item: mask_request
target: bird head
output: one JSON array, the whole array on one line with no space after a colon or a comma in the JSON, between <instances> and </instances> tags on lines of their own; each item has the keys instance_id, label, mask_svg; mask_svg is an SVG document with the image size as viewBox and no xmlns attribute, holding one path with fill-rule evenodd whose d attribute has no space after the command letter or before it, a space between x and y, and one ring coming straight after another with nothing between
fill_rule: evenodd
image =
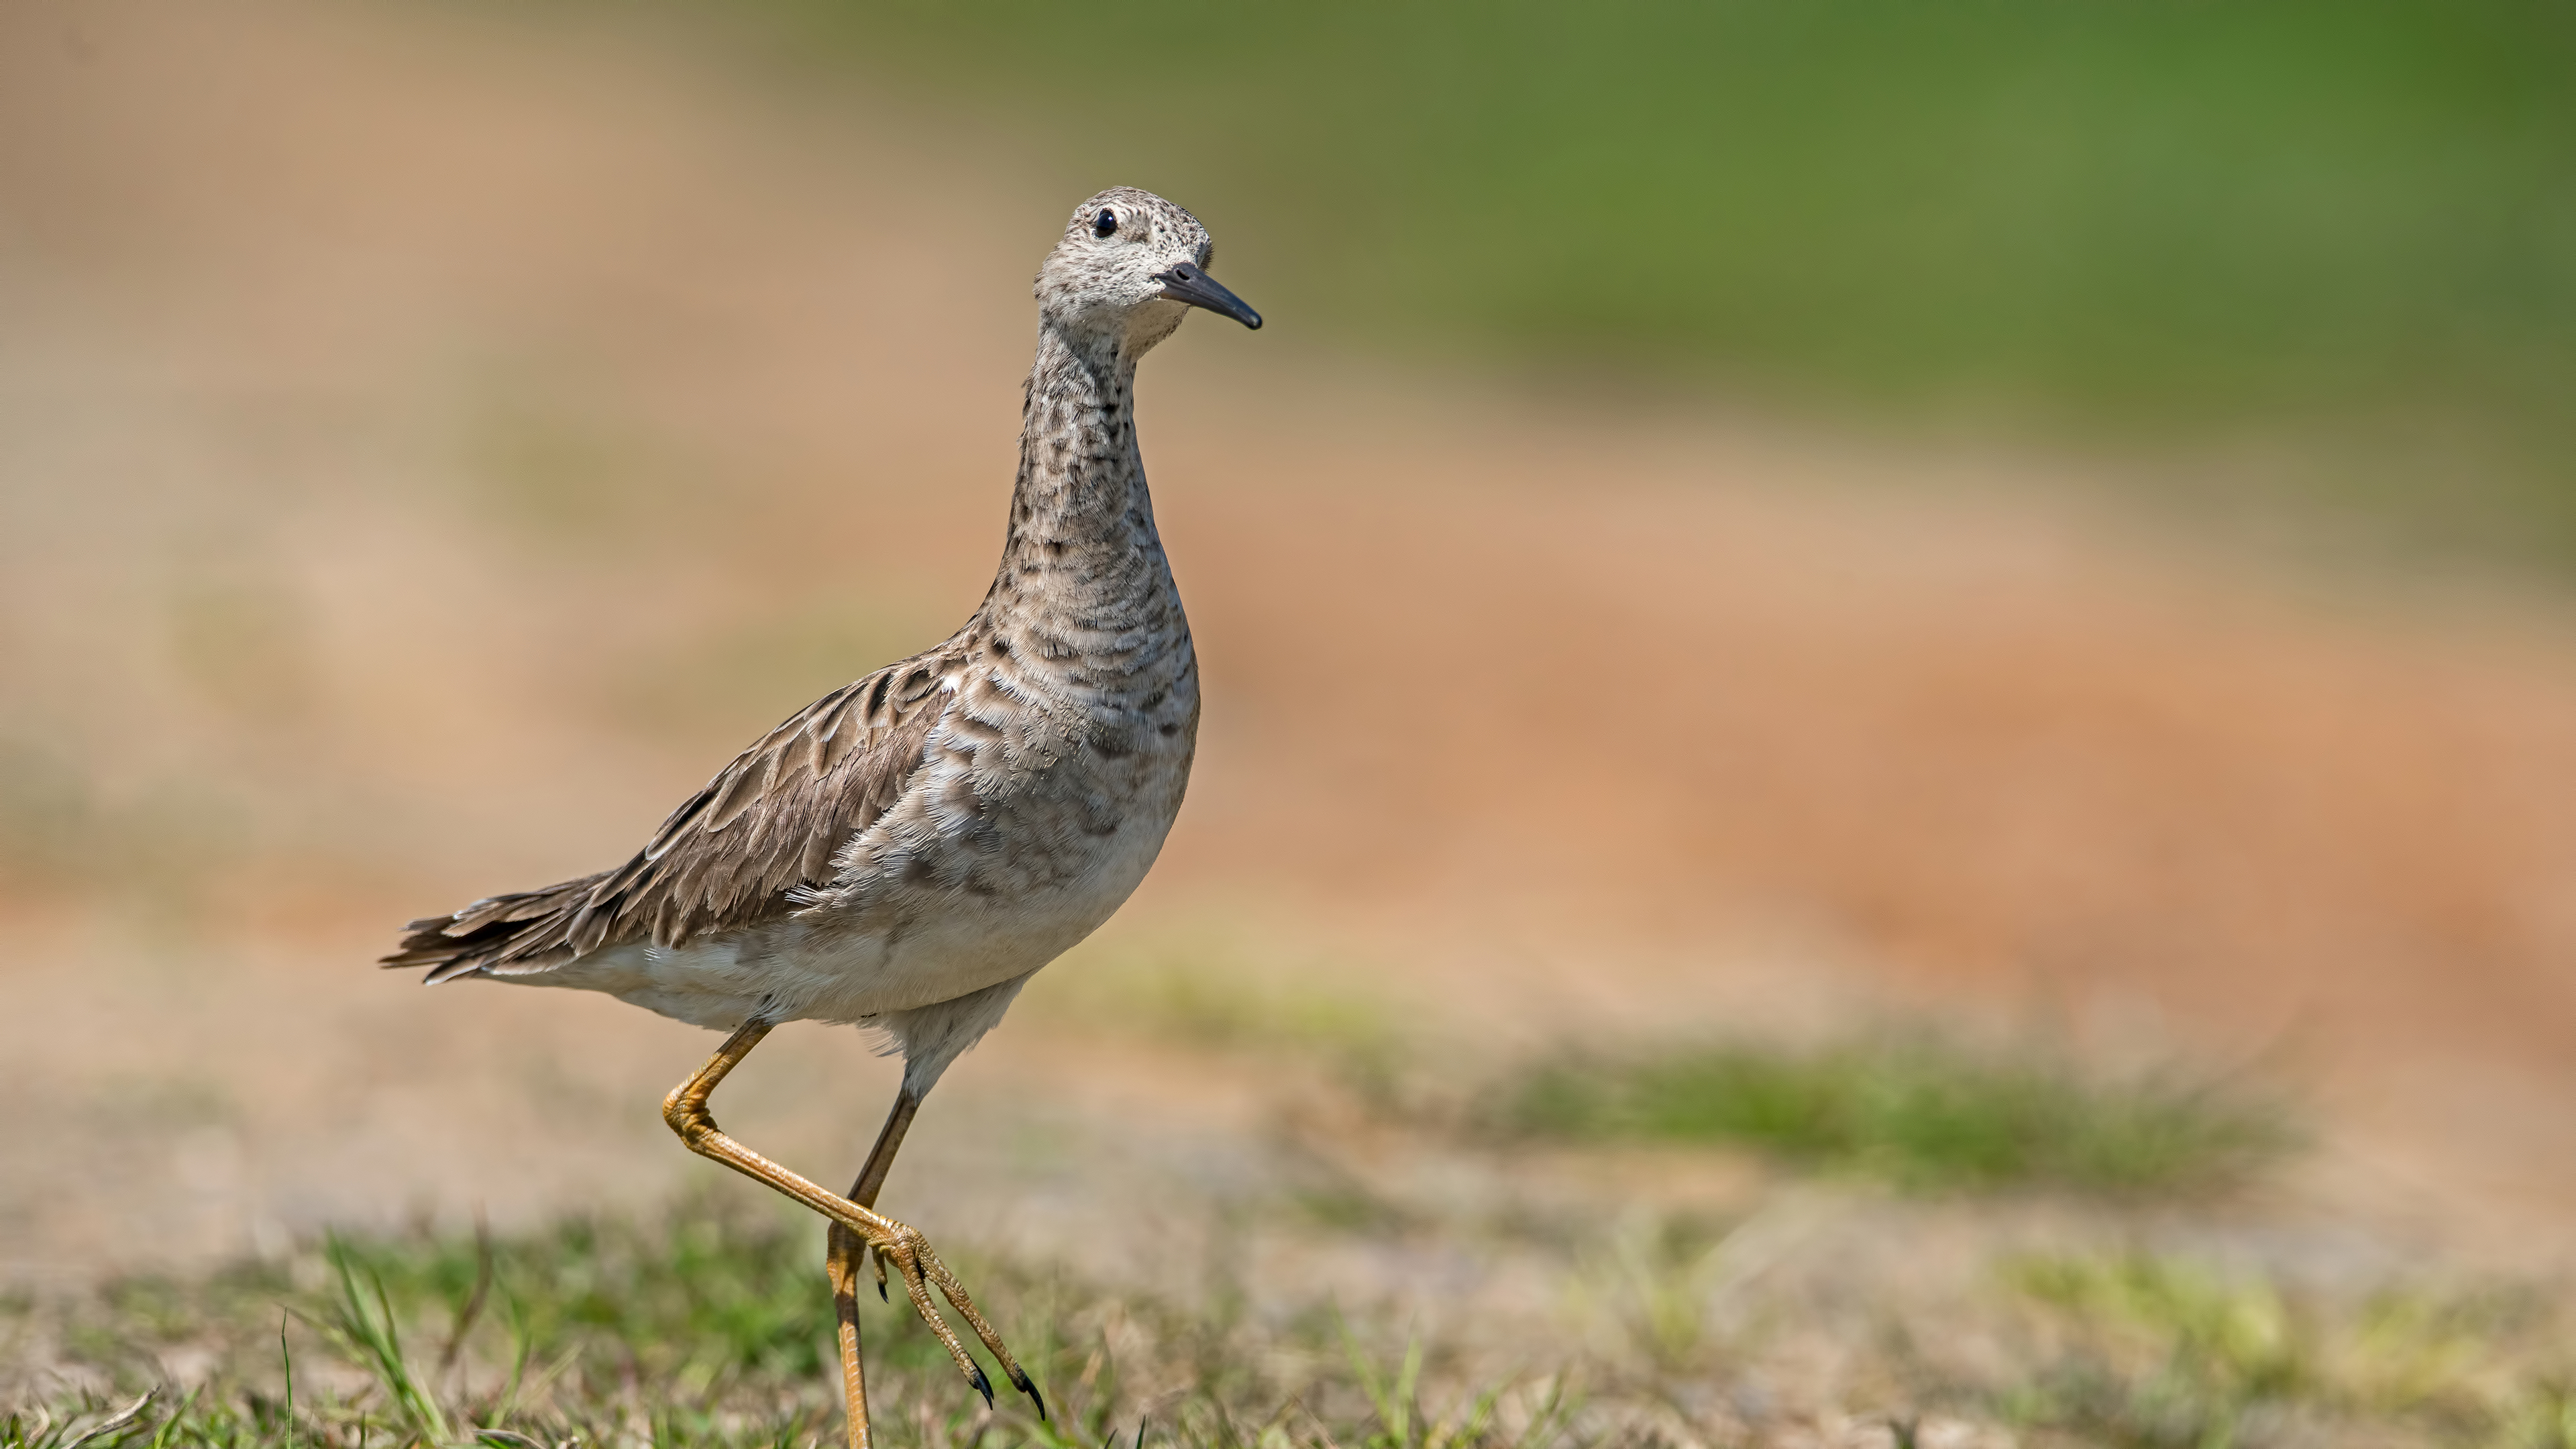
<instances>
[{"instance_id":1,"label":"bird head","mask_svg":"<svg viewBox=\"0 0 2576 1449\"><path fill-rule=\"evenodd\" d=\"M1076 211L1040 271L1034 290L1047 324L1075 337L1116 343L1131 358L1174 332L1191 307L1205 308L1257 329L1261 315L1206 274L1214 251L1206 230L1186 209L1137 188L1115 187L1087 199Z\"/></svg>"}]
</instances>

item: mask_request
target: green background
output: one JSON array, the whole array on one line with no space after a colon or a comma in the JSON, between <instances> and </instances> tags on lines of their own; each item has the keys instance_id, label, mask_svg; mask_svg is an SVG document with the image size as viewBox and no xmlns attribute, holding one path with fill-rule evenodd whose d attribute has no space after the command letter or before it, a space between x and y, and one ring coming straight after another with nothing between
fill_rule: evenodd
<instances>
[{"instance_id":1,"label":"green background","mask_svg":"<svg viewBox=\"0 0 2576 1449\"><path fill-rule=\"evenodd\" d=\"M1265 312L1345 344L1517 374L1699 390L1833 416L2155 448L2288 444L2304 486L2372 504L2436 535L2484 538L2576 563L2576 6L2489 0L2263 3L1826 0L1756 3L1186 5L1155 0L1084 4L767 0L795 54L974 116L1076 194L1110 177L1166 191L1221 223L1224 272L1259 280Z\"/></svg>"}]
</instances>

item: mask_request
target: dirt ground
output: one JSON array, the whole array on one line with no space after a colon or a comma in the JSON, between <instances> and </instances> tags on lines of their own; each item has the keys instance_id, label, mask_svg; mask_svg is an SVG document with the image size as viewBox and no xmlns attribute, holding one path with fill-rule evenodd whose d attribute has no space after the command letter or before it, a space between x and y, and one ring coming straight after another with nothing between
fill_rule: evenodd
<instances>
[{"instance_id":1,"label":"dirt ground","mask_svg":"<svg viewBox=\"0 0 2576 1449\"><path fill-rule=\"evenodd\" d=\"M359 6L112 3L0 9L0 1042L19 1094L0 1158L0 1275L41 1277L234 1252L323 1221L658 1197L689 1169L652 1109L709 1041L609 1001L468 985L431 992L368 968L404 918L610 862L739 745L815 693L940 636L980 597L1000 533L1031 322L1025 282L1075 196L1012 167L1007 134L691 57L669 38ZM1165 529L1200 639L1210 701L1190 804L1152 881L1070 971L1148 958L1358 993L1443 1041L1510 1045L1598 1031L1829 1027L1918 1009L2072 1038L2112 1055L2183 1050L2262 1071L2307 1097L2330 1131L2295 1191L2316 1208L2467 1255L2555 1267L2576 1236L2576 617L2563 599L2274 563L2101 502L2113 464L1868 442L1671 407L1553 400L1353 360L1279 316L1257 336L1198 322L1147 365L1141 421ZM1153 1216L1102 1179L1257 1192L1279 1074L1128 1041L1051 979L935 1100L897 1183L939 1228L1092 1244ZM849 1035L786 1032L729 1091L728 1125L836 1176L870 1135L891 1076Z\"/></svg>"}]
</instances>

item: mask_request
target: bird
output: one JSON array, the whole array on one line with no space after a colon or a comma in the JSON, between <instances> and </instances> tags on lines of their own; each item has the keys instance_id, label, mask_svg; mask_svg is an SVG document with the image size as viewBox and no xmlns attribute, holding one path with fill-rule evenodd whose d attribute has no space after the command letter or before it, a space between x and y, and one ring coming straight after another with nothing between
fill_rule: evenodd
<instances>
[{"instance_id":1,"label":"bird","mask_svg":"<svg viewBox=\"0 0 2576 1449\"><path fill-rule=\"evenodd\" d=\"M835 1301L849 1449L868 1449L870 1435L856 1304L861 1270L871 1254L881 1298L890 1268L972 1388L993 1404L992 1384L933 1299L934 1289L1044 1417L1043 1395L920 1232L874 1210L891 1165L924 1099L952 1062L995 1026L1032 975L1102 925L1146 877L1179 811L1194 758L1201 702L1196 650L1153 513L1133 415L1137 363L1200 308L1258 330L1262 316L1212 277L1213 241L1192 213L1146 190L1114 186L1079 205L1037 273L1038 343L1025 388L1016 479L999 567L979 608L948 640L822 696L740 752L619 866L540 889L502 894L411 923L386 968L424 968L428 984L474 978L603 992L676 1020L729 1033L721 1048L664 1100L664 1120L688 1148L764 1183L828 1219L825 1274ZM779 1024L803 1020L872 1027L904 1064L896 1098L848 1194L835 1194L724 1134L708 1107L715 1088Z\"/></svg>"}]
</instances>

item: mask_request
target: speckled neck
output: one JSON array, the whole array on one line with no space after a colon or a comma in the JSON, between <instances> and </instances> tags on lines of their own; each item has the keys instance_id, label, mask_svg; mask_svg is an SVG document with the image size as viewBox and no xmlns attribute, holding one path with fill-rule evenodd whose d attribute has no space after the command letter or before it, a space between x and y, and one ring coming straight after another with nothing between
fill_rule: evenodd
<instances>
[{"instance_id":1,"label":"speckled neck","mask_svg":"<svg viewBox=\"0 0 2576 1449\"><path fill-rule=\"evenodd\" d=\"M1020 634L1046 658L1095 674L1150 660L1156 637L1186 637L1186 626L1156 527L1131 413L1136 359L1120 338L1095 334L1070 334L1051 323L1043 327L1026 390L1020 460L1007 541L981 620L1004 640Z\"/></svg>"}]
</instances>

